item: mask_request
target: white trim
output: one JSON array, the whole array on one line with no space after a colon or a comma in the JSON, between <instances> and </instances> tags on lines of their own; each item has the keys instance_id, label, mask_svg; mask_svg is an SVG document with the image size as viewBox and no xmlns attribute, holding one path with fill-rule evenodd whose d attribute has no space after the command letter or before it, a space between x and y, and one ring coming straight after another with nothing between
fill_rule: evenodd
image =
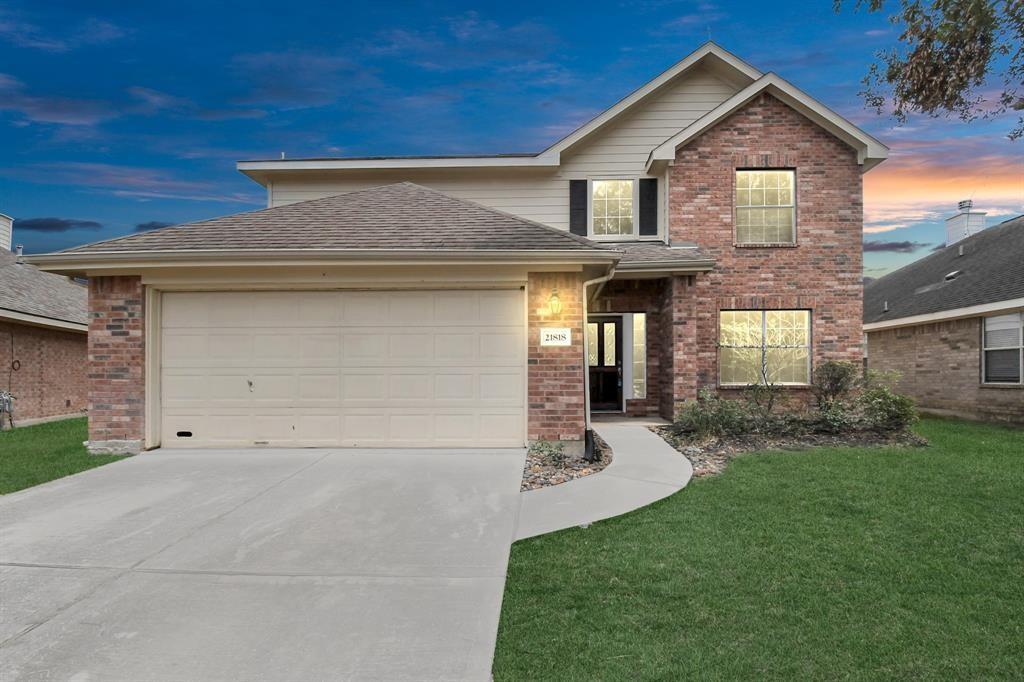
<instances>
[{"instance_id":1,"label":"white trim","mask_svg":"<svg viewBox=\"0 0 1024 682\"><path fill-rule=\"evenodd\" d=\"M29 325L83 333L87 333L88 329L88 324L77 323L51 318L4 309L0 309L0 320L10 321Z\"/></svg>"},{"instance_id":2,"label":"white trim","mask_svg":"<svg viewBox=\"0 0 1024 682\"><path fill-rule=\"evenodd\" d=\"M589 121L546 149L541 154L561 153L612 120L704 59L710 56L730 67L739 74L751 80L761 77L762 73L739 58L712 42L708 41L668 69Z\"/></svg>"},{"instance_id":3,"label":"white trim","mask_svg":"<svg viewBox=\"0 0 1024 682\"><path fill-rule=\"evenodd\" d=\"M162 351L161 347L162 331L162 290L146 284L144 295L144 398L144 449L158 448L161 443L160 435L162 427L161 420L162 411L161 396Z\"/></svg>"},{"instance_id":4,"label":"white trim","mask_svg":"<svg viewBox=\"0 0 1024 682\"><path fill-rule=\"evenodd\" d=\"M236 161L236 169L247 175L264 171L339 170L417 169L424 168L485 168L498 167L557 168L560 164L560 154L548 152L527 156L459 157L379 158L351 159L342 158L332 159L269 160Z\"/></svg>"},{"instance_id":5,"label":"white trim","mask_svg":"<svg viewBox=\"0 0 1024 682\"><path fill-rule=\"evenodd\" d=\"M763 92L768 92L807 117L858 151L858 161L867 171L888 157L888 147L838 114L775 74L769 72L654 149L649 155L646 167L649 173L656 164L673 162L677 149L733 113Z\"/></svg>"},{"instance_id":6,"label":"white trim","mask_svg":"<svg viewBox=\"0 0 1024 682\"><path fill-rule=\"evenodd\" d=\"M987 315L1001 311L1012 312L1016 309L1024 309L1024 297L1003 301L943 311L864 324L862 329L866 332L875 331L934 322Z\"/></svg>"},{"instance_id":7,"label":"white trim","mask_svg":"<svg viewBox=\"0 0 1024 682\"><path fill-rule=\"evenodd\" d=\"M631 242L640 241L639 233L639 176L618 176L600 176L587 178L587 187L588 191L587 202L587 238L596 242ZM594 205L593 195L594 191L594 183L600 181L604 182L613 181L632 182L632 232L628 234L613 234L599 235L595 234L593 225L594 217L593 213Z\"/></svg>"}]
</instances>

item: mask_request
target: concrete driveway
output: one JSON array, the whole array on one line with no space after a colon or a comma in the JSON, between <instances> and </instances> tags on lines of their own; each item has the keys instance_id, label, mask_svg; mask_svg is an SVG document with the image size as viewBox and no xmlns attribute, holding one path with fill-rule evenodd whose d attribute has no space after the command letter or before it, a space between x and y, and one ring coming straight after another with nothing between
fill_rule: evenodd
<instances>
[{"instance_id":1,"label":"concrete driveway","mask_svg":"<svg viewBox=\"0 0 1024 682\"><path fill-rule=\"evenodd\" d=\"M253 450L245 451L156 451L0 498L0 680L146 681L153 680L488 680L510 546L515 530L524 450Z\"/></svg>"}]
</instances>

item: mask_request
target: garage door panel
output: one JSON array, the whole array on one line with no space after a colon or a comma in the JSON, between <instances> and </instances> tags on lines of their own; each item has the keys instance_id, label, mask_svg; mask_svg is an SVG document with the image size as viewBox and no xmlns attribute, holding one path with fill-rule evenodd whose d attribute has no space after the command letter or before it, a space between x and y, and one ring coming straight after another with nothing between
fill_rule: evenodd
<instances>
[{"instance_id":1,"label":"garage door panel","mask_svg":"<svg viewBox=\"0 0 1024 682\"><path fill-rule=\"evenodd\" d=\"M488 290L484 291L242 292L165 293L162 344L162 440L165 447L242 446L521 446L524 440L525 340L521 290Z\"/></svg>"}]
</instances>

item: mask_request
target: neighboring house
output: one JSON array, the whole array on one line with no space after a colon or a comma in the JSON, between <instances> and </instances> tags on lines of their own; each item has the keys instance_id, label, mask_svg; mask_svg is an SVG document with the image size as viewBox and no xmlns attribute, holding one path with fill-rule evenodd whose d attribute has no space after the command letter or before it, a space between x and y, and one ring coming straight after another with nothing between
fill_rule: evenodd
<instances>
[{"instance_id":1,"label":"neighboring house","mask_svg":"<svg viewBox=\"0 0 1024 682\"><path fill-rule=\"evenodd\" d=\"M16 399L14 404L16 425L81 414L87 406L87 288L62 276L42 272L10 252L12 219L0 213L0 391L9 391Z\"/></svg>"},{"instance_id":2,"label":"neighboring house","mask_svg":"<svg viewBox=\"0 0 1024 682\"><path fill-rule=\"evenodd\" d=\"M238 168L266 188L270 208L75 248L33 259L48 270L90 276L91 343L104 346L104 361L94 363L90 427L93 448L283 445L304 446L518 446L537 440L561 440L577 450L584 441L591 410L668 417L705 387L736 395L767 361L770 378L804 397L814 363L833 358L860 361L862 354L862 174L886 158L887 147L773 73L763 73L710 42L569 135L536 155L339 158L240 162Z\"/></svg>"},{"instance_id":3,"label":"neighboring house","mask_svg":"<svg viewBox=\"0 0 1024 682\"><path fill-rule=\"evenodd\" d=\"M930 411L959 416L1024 423L1024 215L984 230L985 214L973 211L970 202L961 202L961 210L947 221L946 247L873 282L865 288L864 326L867 338L869 369L899 371L898 389L916 399L920 407Z\"/></svg>"}]
</instances>

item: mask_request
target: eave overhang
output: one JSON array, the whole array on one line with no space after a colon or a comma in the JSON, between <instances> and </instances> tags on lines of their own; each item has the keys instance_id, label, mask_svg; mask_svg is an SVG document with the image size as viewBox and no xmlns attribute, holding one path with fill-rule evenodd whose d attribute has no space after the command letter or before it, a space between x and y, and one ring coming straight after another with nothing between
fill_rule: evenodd
<instances>
[{"instance_id":1,"label":"eave overhang","mask_svg":"<svg viewBox=\"0 0 1024 682\"><path fill-rule=\"evenodd\" d=\"M425 249L275 249L271 250L184 250L70 253L53 253L26 257L26 261L44 271L67 275L82 274L92 271L138 271L156 268L237 267L262 267L344 265L353 267L409 264L426 265L453 265L559 263L579 265L612 265L620 260L621 254L610 250L585 249L567 250L507 250Z\"/></svg>"},{"instance_id":2,"label":"eave overhang","mask_svg":"<svg viewBox=\"0 0 1024 682\"><path fill-rule=\"evenodd\" d=\"M737 111L763 92L767 92L794 109L856 150L858 155L858 161L866 172L886 159L889 151L888 147L838 114L775 74L767 73L651 151L645 167L649 173L656 174L663 171L667 165L673 163L678 149Z\"/></svg>"},{"instance_id":3,"label":"eave overhang","mask_svg":"<svg viewBox=\"0 0 1024 682\"><path fill-rule=\"evenodd\" d=\"M4 308L0 308L0 321L10 322L38 327L83 333L87 333L88 329L88 325L86 324L31 314Z\"/></svg>"}]
</instances>

